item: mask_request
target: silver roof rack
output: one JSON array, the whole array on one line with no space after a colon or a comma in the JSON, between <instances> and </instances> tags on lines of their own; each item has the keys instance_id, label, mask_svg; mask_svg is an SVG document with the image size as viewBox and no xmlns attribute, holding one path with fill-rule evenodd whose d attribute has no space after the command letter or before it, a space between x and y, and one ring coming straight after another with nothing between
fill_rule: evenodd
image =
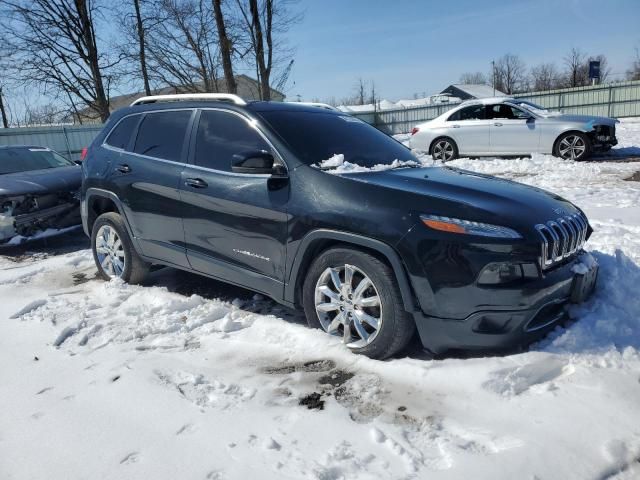
<instances>
[{"instance_id":1,"label":"silver roof rack","mask_svg":"<svg viewBox=\"0 0 640 480\"><path fill-rule=\"evenodd\" d=\"M189 93L187 94L177 94L161 95L147 96L139 98L130 104L130 106L159 102L202 100L208 100L229 101L237 105L246 105L247 103L242 98L235 94L219 93Z\"/></svg>"}]
</instances>

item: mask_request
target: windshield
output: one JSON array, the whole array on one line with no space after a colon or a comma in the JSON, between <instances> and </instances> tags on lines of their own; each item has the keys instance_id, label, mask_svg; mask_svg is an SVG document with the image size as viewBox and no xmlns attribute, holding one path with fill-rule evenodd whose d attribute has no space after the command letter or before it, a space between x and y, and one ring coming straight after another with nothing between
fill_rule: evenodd
<instances>
[{"instance_id":1,"label":"windshield","mask_svg":"<svg viewBox=\"0 0 640 480\"><path fill-rule=\"evenodd\" d=\"M530 110L535 112L536 111L546 112L547 110L546 108L538 105L531 102L525 101L516 101L512 103L514 103L518 105L526 108Z\"/></svg>"},{"instance_id":2,"label":"windshield","mask_svg":"<svg viewBox=\"0 0 640 480\"><path fill-rule=\"evenodd\" d=\"M344 165L352 164L367 168L387 166L391 168L398 166L406 166L403 162L419 163L417 159L408 148L375 128L354 117L326 112L274 111L258 112L285 141L300 160L309 165L317 166L323 169L330 169Z\"/></svg>"},{"instance_id":3,"label":"windshield","mask_svg":"<svg viewBox=\"0 0 640 480\"><path fill-rule=\"evenodd\" d=\"M0 148L0 174L7 174L54 168L71 166L75 164L55 152L45 148Z\"/></svg>"}]
</instances>

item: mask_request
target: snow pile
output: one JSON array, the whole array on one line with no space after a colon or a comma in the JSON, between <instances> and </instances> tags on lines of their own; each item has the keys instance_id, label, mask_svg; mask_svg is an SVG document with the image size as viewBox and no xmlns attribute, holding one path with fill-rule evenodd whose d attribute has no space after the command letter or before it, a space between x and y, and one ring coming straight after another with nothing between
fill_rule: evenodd
<instances>
[{"instance_id":1,"label":"snow pile","mask_svg":"<svg viewBox=\"0 0 640 480\"><path fill-rule=\"evenodd\" d=\"M572 321L523 354L429 361L414 350L410 357L381 362L350 354L337 339L306 327L302 316L251 292L169 269L153 272L146 287L96 280L93 259L88 248L0 256L0 433L0 470L2 478L217 479L529 478L579 480L587 478L640 479L640 304L640 183L623 180L640 169L640 163L575 163L544 156L518 160L455 160L453 166L497 175L555 191L585 209L595 231L587 246L601 267L595 295L587 302L571 308ZM640 146L640 123L624 122L618 130L622 150ZM338 169L346 165L339 154L330 159Z\"/></svg>"},{"instance_id":2,"label":"snow pile","mask_svg":"<svg viewBox=\"0 0 640 480\"><path fill-rule=\"evenodd\" d=\"M389 164L380 164L370 167L366 167L346 161L343 154L335 154L330 158L322 161L311 166L328 172L332 174L357 173L362 172L381 171L404 167L413 167L420 166L419 162L411 161L402 161L397 159Z\"/></svg>"},{"instance_id":3,"label":"snow pile","mask_svg":"<svg viewBox=\"0 0 640 480\"><path fill-rule=\"evenodd\" d=\"M371 103L362 105L341 105L337 107L341 111L349 113L363 113L388 110L393 110L434 105L449 104L453 107L462 101L460 98L444 94L439 95L432 95L424 98L408 99L404 99L394 102L384 99L375 104Z\"/></svg>"}]
</instances>

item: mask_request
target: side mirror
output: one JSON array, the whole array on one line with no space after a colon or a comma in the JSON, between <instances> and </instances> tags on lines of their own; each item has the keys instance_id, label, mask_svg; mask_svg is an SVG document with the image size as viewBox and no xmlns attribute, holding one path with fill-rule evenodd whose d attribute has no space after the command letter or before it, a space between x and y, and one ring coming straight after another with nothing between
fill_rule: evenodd
<instances>
[{"instance_id":1,"label":"side mirror","mask_svg":"<svg viewBox=\"0 0 640 480\"><path fill-rule=\"evenodd\" d=\"M73 162L77 165L81 166L83 163L83 161L81 160L74 160Z\"/></svg>"},{"instance_id":2,"label":"side mirror","mask_svg":"<svg viewBox=\"0 0 640 480\"><path fill-rule=\"evenodd\" d=\"M526 118L526 122L528 123L531 123L535 122L535 118L534 116L530 116Z\"/></svg>"},{"instance_id":3,"label":"side mirror","mask_svg":"<svg viewBox=\"0 0 640 480\"><path fill-rule=\"evenodd\" d=\"M262 151L255 151L245 152L233 155L232 164L232 172L248 174L270 174L274 173L274 157L270 152Z\"/></svg>"}]
</instances>

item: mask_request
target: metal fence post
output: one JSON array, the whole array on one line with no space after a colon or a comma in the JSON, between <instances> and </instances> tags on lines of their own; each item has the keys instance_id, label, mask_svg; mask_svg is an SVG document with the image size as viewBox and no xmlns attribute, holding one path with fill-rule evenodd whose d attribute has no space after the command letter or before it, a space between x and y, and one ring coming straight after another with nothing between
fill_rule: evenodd
<instances>
[{"instance_id":1,"label":"metal fence post","mask_svg":"<svg viewBox=\"0 0 640 480\"><path fill-rule=\"evenodd\" d=\"M613 94L613 87L610 85L608 89L608 103L607 116L610 117L611 115L612 106Z\"/></svg>"}]
</instances>

